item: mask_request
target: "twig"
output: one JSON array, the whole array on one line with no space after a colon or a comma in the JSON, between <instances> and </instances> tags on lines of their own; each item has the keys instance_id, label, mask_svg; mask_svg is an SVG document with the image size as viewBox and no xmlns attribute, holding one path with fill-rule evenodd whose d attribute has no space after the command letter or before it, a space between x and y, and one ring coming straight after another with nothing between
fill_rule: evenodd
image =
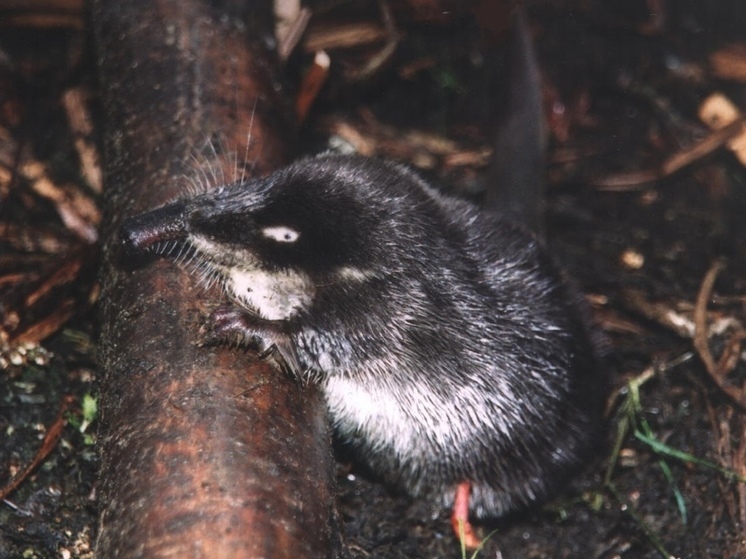
<instances>
[{"instance_id":1,"label":"twig","mask_svg":"<svg viewBox=\"0 0 746 559\"><path fill-rule=\"evenodd\" d=\"M642 291L633 289L625 289L623 293L625 303L634 310L640 313L646 318L656 322L673 331L683 338L692 338L694 331L694 324L691 317L677 311L664 303L648 301Z\"/></svg>"},{"instance_id":2,"label":"twig","mask_svg":"<svg viewBox=\"0 0 746 559\"><path fill-rule=\"evenodd\" d=\"M307 52L317 52L321 50L329 50L339 48L346 48L357 47L386 40L387 32L381 24L368 22L359 22L354 24L332 25L327 24L316 26L311 26L306 34L303 47Z\"/></svg>"},{"instance_id":3,"label":"twig","mask_svg":"<svg viewBox=\"0 0 746 559\"><path fill-rule=\"evenodd\" d=\"M63 397L58 415L54 422L46 431L42 444L31 462L22 470L4 487L0 489L0 500L5 500L32 472L37 467L41 464L55 447L67 422L65 414L69 407L74 401L74 397L69 394Z\"/></svg>"},{"instance_id":4,"label":"twig","mask_svg":"<svg viewBox=\"0 0 746 559\"><path fill-rule=\"evenodd\" d=\"M668 158L661 167L661 173L665 177L670 175L713 152L721 147L734 137L742 133L746 119L742 117L736 120L732 123L711 133L701 141L689 148L681 151Z\"/></svg>"},{"instance_id":5,"label":"twig","mask_svg":"<svg viewBox=\"0 0 746 559\"><path fill-rule=\"evenodd\" d=\"M97 226L101 218L100 213L93 201L78 190L76 186L71 184L57 185L51 180L43 163L34 160L30 160L21 164L19 169L22 176L30 182L32 190L38 195L54 204L59 216L68 229L87 244L94 244L98 239Z\"/></svg>"},{"instance_id":6,"label":"twig","mask_svg":"<svg viewBox=\"0 0 746 559\"><path fill-rule=\"evenodd\" d=\"M742 117L727 126L712 132L702 140L691 147L680 151L669 157L657 168L611 175L593 180L592 182L599 190L608 191L631 191L646 187L649 183L666 178L715 151L724 145L730 140L742 133L743 128L746 123L746 118Z\"/></svg>"},{"instance_id":7,"label":"twig","mask_svg":"<svg viewBox=\"0 0 746 559\"><path fill-rule=\"evenodd\" d=\"M742 415L739 419L741 428L739 448L737 452L732 454L733 466L736 473L742 477L746 477L746 420ZM738 484L737 488L739 511L739 524L740 538L741 542L745 542L746 530L746 484Z\"/></svg>"},{"instance_id":8,"label":"twig","mask_svg":"<svg viewBox=\"0 0 746 559\"><path fill-rule=\"evenodd\" d=\"M95 192L100 194L103 189L103 180L99 154L93 137L94 129L91 115L88 109L86 93L83 88L77 87L67 90L62 96L62 101L74 139L74 145L80 158L82 172L87 182Z\"/></svg>"},{"instance_id":9,"label":"twig","mask_svg":"<svg viewBox=\"0 0 746 559\"><path fill-rule=\"evenodd\" d=\"M746 410L746 397L743 391L727 382L728 369L715 361L709 347L707 320L707 304L711 296L715 281L724 264L719 261L715 261L707 272L700 287L695 304L694 315L695 329L693 339L693 344L708 373L722 391L728 395L732 400L742 408Z\"/></svg>"},{"instance_id":10,"label":"twig","mask_svg":"<svg viewBox=\"0 0 746 559\"><path fill-rule=\"evenodd\" d=\"M367 80L389 61L395 52L401 39L401 35L397 31L393 16L387 2L383 0L379 2L381 14L381 18L384 24L386 42L383 47L350 77L356 81Z\"/></svg>"},{"instance_id":11,"label":"twig","mask_svg":"<svg viewBox=\"0 0 746 559\"><path fill-rule=\"evenodd\" d=\"M623 395L627 395L632 392L639 391L639 388L653 378L670 370L688 361L693 357L693 353L687 351L671 359L650 365L618 389L614 391L607 401L605 416L609 416L617 402Z\"/></svg>"},{"instance_id":12,"label":"twig","mask_svg":"<svg viewBox=\"0 0 746 559\"><path fill-rule=\"evenodd\" d=\"M299 124L304 121L312 105L326 81L329 72L330 62L329 56L323 51L318 51L315 56L313 64L304 77L298 94L296 98L296 113Z\"/></svg>"},{"instance_id":13,"label":"twig","mask_svg":"<svg viewBox=\"0 0 746 559\"><path fill-rule=\"evenodd\" d=\"M292 15L291 21L282 21L278 23L276 32L278 39L278 54L281 60L285 62L298 44L303 36L308 26L312 13L311 8L303 7L297 13Z\"/></svg>"}]
</instances>

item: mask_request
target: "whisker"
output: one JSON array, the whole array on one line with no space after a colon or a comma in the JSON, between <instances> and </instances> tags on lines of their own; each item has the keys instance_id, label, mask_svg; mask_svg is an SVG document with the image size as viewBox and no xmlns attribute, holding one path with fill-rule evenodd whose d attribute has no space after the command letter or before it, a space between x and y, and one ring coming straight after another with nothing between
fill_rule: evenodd
<instances>
[{"instance_id":1,"label":"whisker","mask_svg":"<svg viewBox=\"0 0 746 559\"><path fill-rule=\"evenodd\" d=\"M232 150L231 157L231 161L232 175L231 179L233 183L238 180L239 174L239 165L238 161L239 161L238 153L236 150Z\"/></svg>"},{"instance_id":2,"label":"whisker","mask_svg":"<svg viewBox=\"0 0 746 559\"><path fill-rule=\"evenodd\" d=\"M221 140L210 138L209 142L209 146L211 149L213 157L213 162L209 166L213 174L214 184L225 184L226 182L225 172L222 165L216 165L216 163L220 158L218 152L216 148L215 144Z\"/></svg>"},{"instance_id":3,"label":"whisker","mask_svg":"<svg viewBox=\"0 0 746 559\"><path fill-rule=\"evenodd\" d=\"M247 167L249 160L250 147L252 135L254 119L259 98L258 95L255 99L250 118L246 144L245 146L244 159L242 166L241 176L240 178L241 182L245 181L247 176L251 176L253 172L255 161L252 161L252 166L247 174Z\"/></svg>"}]
</instances>

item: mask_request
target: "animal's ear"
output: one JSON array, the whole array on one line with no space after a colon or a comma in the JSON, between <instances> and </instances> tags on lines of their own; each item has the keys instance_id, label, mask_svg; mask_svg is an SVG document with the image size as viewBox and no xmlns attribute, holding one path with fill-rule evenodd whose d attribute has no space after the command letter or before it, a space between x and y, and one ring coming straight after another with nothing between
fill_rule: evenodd
<instances>
[{"instance_id":1,"label":"animal's ear","mask_svg":"<svg viewBox=\"0 0 746 559\"><path fill-rule=\"evenodd\" d=\"M297 230L291 227L283 225L272 226L264 227L261 231L262 236L267 239L275 241L279 243L284 243L291 244L296 242L300 237L300 232Z\"/></svg>"}]
</instances>

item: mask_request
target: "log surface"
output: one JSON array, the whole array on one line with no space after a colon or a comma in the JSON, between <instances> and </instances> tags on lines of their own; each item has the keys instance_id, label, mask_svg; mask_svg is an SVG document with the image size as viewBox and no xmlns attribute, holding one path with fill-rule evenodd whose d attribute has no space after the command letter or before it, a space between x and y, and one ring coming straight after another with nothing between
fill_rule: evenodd
<instances>
[{"instance_id":1,"label":"log surface","mask_svg":"<svg viewBox=\"0 0 746 559\"><path fill-rule=\"evenodd\" d=\"M291 108L277 79L272 42L271 2L212 2L193 0L94 0L91 11L102 101L106 195L102 278L100 355L102 368L100 408L101 477L98 490L100 513L97 557L315 558L335 556L329 435L320 394L312 387L301 387L293 378L248 352L198 346L199 330L205 316L223 295L205 290L173 262L160 261L136 270L123 269L117 260L116 231L123 218L170 201L190 188L185 177L234 178L244 173L265 173L285 162L293 149ZM199 165L209 168L205 175L198 172Z\"/></svg>"}]
</instances>

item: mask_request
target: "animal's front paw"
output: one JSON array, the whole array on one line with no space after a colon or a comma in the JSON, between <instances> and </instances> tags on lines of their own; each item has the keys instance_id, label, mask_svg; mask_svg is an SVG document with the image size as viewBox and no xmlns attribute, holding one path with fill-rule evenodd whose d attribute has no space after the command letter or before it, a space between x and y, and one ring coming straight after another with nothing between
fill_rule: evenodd
<instances>
[{"instance_id":1,"label":"animal's front paw","mask_svg":"<svg viewBox=\"0 0 746 559\"><path fill-rule=\"evenodd\" d=\"M263 353L267 351L272 345L271 334L256 326L254 318L242 310L230 307L219 307L210 314L206 323L201 330L201 345L215 345L226 344L241 347L249 347Z\"/></svg>"},{"instance_id":2,"label":"animal's front paw","mask_svg":"<svg viewBox=\"0 0 746 559\"><path fill-rule=\"evenodd\" d=\"M257 318L239 309L231 307L219 307L210 314L206 324L201 330L201 345L220 345L225 344L240 347L246 347L256 350L263 357L277 351L292 374L299 376L303 373L304 369L300 362L295 348L288 334L281 327L273 328L269 324L257 325Z\"/></svg>"}]
</instances>

